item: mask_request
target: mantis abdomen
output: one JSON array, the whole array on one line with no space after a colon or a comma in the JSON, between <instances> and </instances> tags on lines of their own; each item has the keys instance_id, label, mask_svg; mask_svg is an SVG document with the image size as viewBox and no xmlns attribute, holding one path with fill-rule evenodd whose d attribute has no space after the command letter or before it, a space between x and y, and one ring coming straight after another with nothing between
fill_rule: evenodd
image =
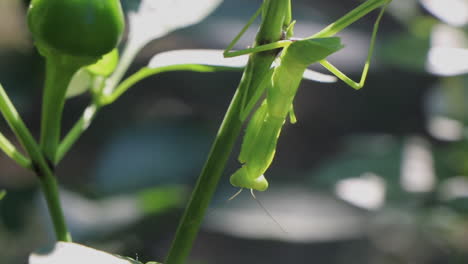
<instances>
[{"instance_id":1,"label":"mantis abdomen","mask_svg":"<svg viewBox=\"0 0 468 264\"><path fill-rule=\"evenodd\" d=\"M284 123L284 118L278 118L270 115L267 100L265 99L261 106L256 112L249 123L244 139L239 157L239 161L244 165L231 176L230 181L233 186L258 190L263 191L268 188L268 183L263 175L270 165L273 159L275 153L277 141L283 125Z\"/></svg>"}]
</instances>

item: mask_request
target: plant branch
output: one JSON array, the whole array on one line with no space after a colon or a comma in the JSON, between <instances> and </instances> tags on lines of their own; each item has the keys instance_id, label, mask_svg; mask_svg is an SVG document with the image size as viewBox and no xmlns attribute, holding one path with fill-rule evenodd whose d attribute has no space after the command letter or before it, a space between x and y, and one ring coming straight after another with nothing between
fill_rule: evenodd
<instances>
[{"instance_id":1,"label":"plant branch","mask_svg":"<svg viewBox=\"0 0 468 264\"><path fill-rule=\"evenodd\" d=\"M252 54L247 65L240 83L223 120L213 144L207 160L197 182L188 205L185 211L177 230L173 243L166 259L165 264L184 264L190 252L191 248L202 222L206 210L216 189L235 142L240 132L242 125L240 118L241 102L242 98L247 91L253 91L259 84L270 67L277 54L277 50ZM285 24L289 24L289 21L285 21L285 10L289 9L289 0L265 0L264 5L263 20L254 47L258 45L271 43L279 40Z\"/></svg>"},{"instance_id":2,"label":"plant branch","mask_svg":"<svg viewBox=\"0 0 468 264\"><path fill-rule=\"evenodd\" d=\"M70 149L79 138L83 132L87 129L97 114L101 107L93 102L85 109L82 115L58 146L55 158L54 164L58 164L63 158Z\"/></svg>"},{"instance_id":3,"label":"plant branch","mask_svg":"<svg viewBox=\"0 0 468 264\"><path fill-rule=\"evenodd\" d=\"M78 64L68 63L59 56L52 56L52 55L46 58L46 77L42 103L41 133L40 140L40 146L47 159L52 163L54 162L56 153L60 138L61 128L62 113L65 101L65 96L68 85L73 75L80 67Z\"/></svg>"},{"instance_id":4,"label":"plant branch","mask_svg":"<svg viewBox=\"0 0 468 264\"><path fill-rule=\"evenodd\" d=\"M144 79L157 74L166 72L177 71L211 72L222 71L236 71L241 69L237 67L216 66L193 64L182 64L180 65L175 65L152 68L145 67L130 76L117 86L117 88L108 89L113 91L113 93L106 96L102 94L96 96L95 100L85 109L82 115L65 137L59 145L58 148L55 159L55 164L59 163L81 135L86 130L101 108L116 101L121 95L138 82Z\"/></svg>"},{"instance_id":5,"label":"plant branch","mask_svg":"<svg viewBox=\"0 0 468 264\"><path fill-rule=\"evenodd\" d=\"M237 71L241 69L237 67L213 66L209 65L191 64L180 64L176 65L165 66L154 68L144 67L135 73L130 76L117 86L110 95L104 95L101 97L100 104L105 105L112 103L116 100L131 87L136 83L146 78L160 73L178 71L208 72L225 71Z\"/></svg>"},{"instance_id":6,"label":"plant branch","mask_svg":"<svg viewBox=\"0 0 468 264\"><path fill-rule=\"evenodd\" d=\"M38 176L48 205L50 215L53 223L56 236L59 241L71 241L70 233L68 233L60 203L58 196L58 190L57 183L52 171L42 153L39 147L21 118L0 83L0 111L20 142L31 158L33 168Z\"/></svg>"}]
</instances>

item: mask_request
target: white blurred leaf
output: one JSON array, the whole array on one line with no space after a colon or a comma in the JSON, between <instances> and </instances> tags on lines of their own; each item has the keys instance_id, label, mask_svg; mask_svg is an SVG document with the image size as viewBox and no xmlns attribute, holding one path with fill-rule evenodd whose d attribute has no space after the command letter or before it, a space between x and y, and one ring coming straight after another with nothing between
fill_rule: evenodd
<instances>
[{"instance_id":1,"label":"white blurred leaf","mask_svg":"<svg viewBox=\"0 0 468 264\"><path fill-rule=\"evenodd\" d=\"M216 208L217 214L207 215L203 226L211 231L220 232L245 239L260 239L302 243L351 240L362 236L366 227L365 215L363 211L347 205L324 192L312 192L302 186L284 186L280 188L271 187L267 192L261 194L261 202L277 223L270 219L263 209L255 203L249 195L238 195L234 202L227 204L221 208ZM278 226L278 222L282 227L287 232L283 232Z\"/></svg>"},{"instance_id":2,"label":"white blurred leaf","mask_svg":"<svg viewBox=\"0 0 468 264\"><path fill-rule=\"evenodd\" d=\"M32 253L29 258L29 264L82 264L86 263L107 264L141 264L141 262L133 260L132 259L111 254L78 244L65 242L57 242L53 250L44 254L40 253Z\"/></svg>"},{"instance_id":3,"label":"white blurred leaf","mask_svg":"<svg viewBox=\"0 0 468 264\"><path fill-rule=\"evenodd\" d=\"M468 47L468 39L464 31L460 29L450 26L443 24L437 24L432 27L431 33L431 47L441 46L445 47L449 47L460 48Z\"/></svg>"},{"instance_id":4,"label":"white blurred leaf","mask_svg":"<svg viewBox=\"0 0 468 264\"><path fill-rule=\"evenodd\" d=\"M195 64L236 68L242 69L246 66L248 59L248 55L239 56L230 58L223 58L223 50L205 49L199 49L197 50L193 49L191 50L177 50L160 53L154 56L150 61L148 67L150 68L154 68L173 65L188 64ZM336 82L337 78L334 76L317 72L307 69L304 74L304 79L320 82L329 83Z\"/></svg>"},{"instance_id":5,"label":"white blurred leaf","mask_svg":"<svg viewBox=\"0 0 468 264\"><path fill-rule=\"evenodd\" d=\"M386 187L386 183L384 178L376 174L370 172L366 172L360 176L343 179L338 181L335 186L335 192L338 197L347 202L361 208L369 210L376 210L382 207L385 203Z\"/></svg>"},{"instance_id":6,"label":"white blurred leaf","mask_svg":"<svg viewBox=\"0 0 468 264\"><path fill-rule=\"evenodd\" d=\"M431 34L431 47L428 53L426 64L426 69L431 73L443 76L450 76L468 73L468 49L464 49L468 46L468 39L462 30L446 25L440 24L433 27Z\"/></svg>"},{"instance_id":7,"label":"white blurred leaf","mask_svg":"<svg viewBox=\"0 0 468 264\"><path fill-rule=\"evenodd\" d=\"M98 201L89 199L64 189L60 189L60 201L63 205L64 215L70 231L73 235L75 239L81 240L92 236L103 236L112 232L118 230L135 222L143 216L142 209L138 206L139 202L137 198L131 195L124 195L107 198ZM48 219L45 199L42 196L40 201L44 218Z\"/></svg>"},{"instance_id":8,"label":"white blurred leaf","mask_svg":"<svg viewBox=\"0 0 468 264\"><path fill-rule=\"evenodd\" d=\"M198 50L192 49L193 50L186 49L188 50L177 50L165 52L160 53L154 56L150 61L148 67L153 68L165 66L185 64L196 64L216 66L220 66L238 68L242 69L246 66L248 59L248 55L229 58L223 58L223 50L219 50L199 49Z\"/></svg>"},{"instance_id":9,"label":"white blurred leaf","mask_svg":"<svg viewBox=\"0 0 468 264\"><path fill-rule=\"evenodd\" d=\"M468 49L447 47L434 47L430 49L426 65L427 70L432 73L443 76L450 76L463 74L468 73Z\"/></svg>"},{"instance_id":10,"label":"white blurred leaf","mask_svg":"<svg viewBox=\"0 0 468 264\"><path fill-rule=\"evenodd\" d=\"M468 1L464 0L421 0L421 4L430 12L435 16L444 22L454 26L462 26L468 24Z\"/></svg>"},{"instance_id":11,"label":"white blurred leaf","mask_svg":"<svg viewBox=\"0 0 468 264\"><path fill-rule=\"evenodd\" d=\"M85 92L90 88L91 82L91 77L90 73L83 68L81 69L75 73L67 89L66 96L66 98L70 98L76 96L77 96Z\"/></svg>"},{"instance_id":12,"label":"white blurred leaf","mask_svg":"<svg viewBox=\"0 0 468 264\"><path fill-rule=\"evenodd\" d=\"M128 12L129 26L129 42L141 48L150 41L165 35L174 30L194 24L199 22L214 10L223 0L199 0L195 1L189 0L142 0L137 10Z\"/></svg>"},{"instance_id":13,"label":"white blurred leaf","mask_svg":"<svg viewBox=\"0 0 468 264\"><path fill-rule=\"evenodd\" d=\"M333 83L337 81L337 79L335 76L331 75L325 74L308 69L306 69L306 71L304 73L303 78L308 80L325 83Z\"/></svg>"}]
</instances>

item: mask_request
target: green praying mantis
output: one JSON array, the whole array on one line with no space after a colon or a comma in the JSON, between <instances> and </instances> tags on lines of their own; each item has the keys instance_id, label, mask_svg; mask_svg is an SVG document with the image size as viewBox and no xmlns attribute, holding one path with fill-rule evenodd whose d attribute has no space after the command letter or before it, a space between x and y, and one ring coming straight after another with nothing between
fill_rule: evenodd
<instances>
[{"instance_id":1,"label":"green praying mantis","mask_svg":"<svg viewBox=\"0 0 468 264\"><path fill-rule=\"evenodd\" d=\"M277 42L237 51L231 51L233 47L264 8L263 4L237 36L233 40L224 52L224 57L231 57L277 49L281 49L281 53L270 70L264 75L261 84L252 91L244 91L241 101L240 120L244 122L266 90L266 97L252 116L246 130L238 159L243 166L230 176L230 181L233 186L261 191L265 191L268 187L268 182L263 175L269 167L274 157L279 136L288 114L291 123L296 123L293 107L293 101L305 70L311 64L318 62L337 77L353 88L357 90L363 87L369 70L370 62L380 21L387 6L393 0L368 0L338 20L311 37L296 40L292 38L295 21L291 22L284 30L285 39ZM367 57L359 82L355 82L326 60L327 57L343 48L340 38L332 36L370 12L381 7L381 10L374 25ZM288 8L286 16L290 16L290 8ZM251 94L251 98L245 98Z\"/></svg>"}]
</instances>

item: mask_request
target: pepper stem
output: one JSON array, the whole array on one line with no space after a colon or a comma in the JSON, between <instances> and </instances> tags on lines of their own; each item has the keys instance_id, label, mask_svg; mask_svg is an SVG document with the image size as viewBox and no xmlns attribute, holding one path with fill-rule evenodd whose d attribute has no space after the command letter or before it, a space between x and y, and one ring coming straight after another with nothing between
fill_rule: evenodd
<instances>
[{"instance_id":1,"label":"pepper stem","mask_svg":"<svg viewBox=\"0 0 468 264\"><path fill-rule=\"evenodd\" d=\"M77 63L70 63L70 61L63 57L59 56L47 56L46 61L46 77L42 105L41 133L40 140L40 145L43 152L51 164L55 163L56 152L58 147L61 133L61 122L63 109L65 100L65 96L68 85L76 71L82 66Z\"/></svg>"}]
</instances>

